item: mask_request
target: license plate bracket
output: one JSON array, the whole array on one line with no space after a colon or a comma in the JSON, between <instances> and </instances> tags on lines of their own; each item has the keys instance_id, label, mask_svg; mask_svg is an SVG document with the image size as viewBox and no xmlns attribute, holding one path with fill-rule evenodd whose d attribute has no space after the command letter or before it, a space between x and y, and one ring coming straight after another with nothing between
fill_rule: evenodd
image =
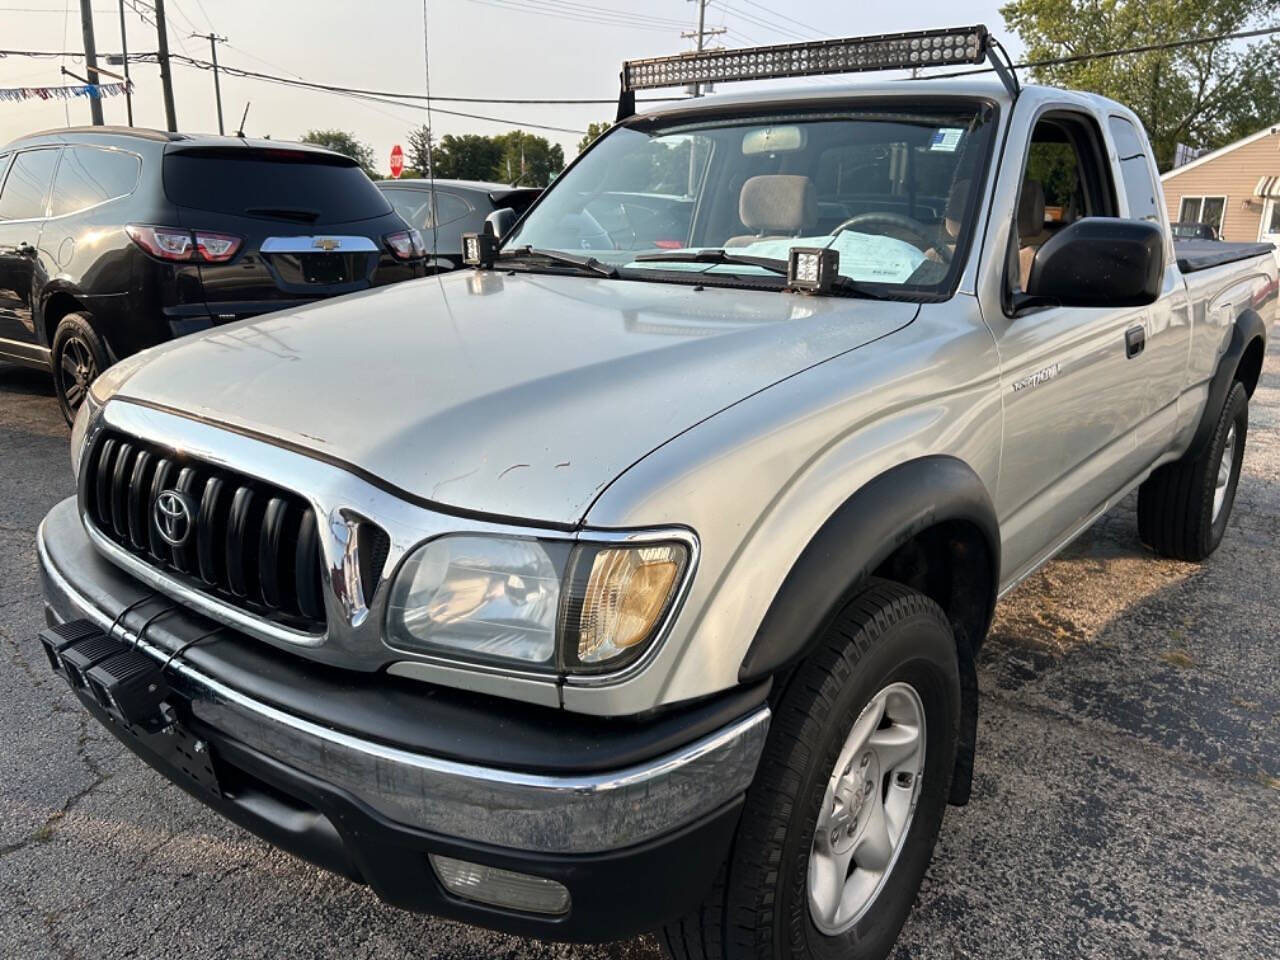
<instances>
[{"instance_id":1,"label":"license plate bracket","mask_svg":"<svg viewBox=\"0 0 1280 960\"><path fill-rule=\"evenodd\" d=\"M132 725L126 725L127 730L167 764L183 774L216 796L222 796L210 745L177 721L157 732L149 732Z\"/></svg>"}]
</instances>

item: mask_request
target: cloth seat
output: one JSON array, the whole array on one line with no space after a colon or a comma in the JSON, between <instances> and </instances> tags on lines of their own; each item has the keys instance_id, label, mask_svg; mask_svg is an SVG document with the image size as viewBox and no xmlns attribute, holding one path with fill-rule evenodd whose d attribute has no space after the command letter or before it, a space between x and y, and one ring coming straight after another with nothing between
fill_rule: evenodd
<instances>
[{"instance_id":1,"label":"cloth seat","mask_svg":"<svg viewBox=\"0 0 1280 960\"><path fill-rule=\"evenodd\" d=\"M741 188L739 202L739 217L744 226L754 234L731 237L725 244L726 247L740 247L764 239L799 236L813 229L818 219L816 192L809 177L801 175L758 175L748 179Z\"/></svg>"}]
</instances>

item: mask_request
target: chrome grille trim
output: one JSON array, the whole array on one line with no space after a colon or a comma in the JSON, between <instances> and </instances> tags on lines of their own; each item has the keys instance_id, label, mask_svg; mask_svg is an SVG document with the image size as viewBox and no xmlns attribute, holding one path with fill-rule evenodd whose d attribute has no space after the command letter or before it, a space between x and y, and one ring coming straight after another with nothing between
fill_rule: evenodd
<instances>
[{"instance_id":1,"label":"chrome grille trim","mask_svg":"<svg viewBox=\"0 0 1280 960\"><path fill-rule=\"evenodd\" d=\"M319 662L350 669L376 671L395 665L399 674L427 678L451 686L495 692L493 680L501 678L502 696L539 703L560 702L561 677L501 665L478 664L441 655L394 649L386 644L383 631L391 583L408 553L426 541L442 535L461 533L572 539L581 536L594 542L636 542L650 539L679 540L690 546L690 570L650 652L619 672L568 679L576 686L606 688L646 670L661 648L695 574L701 549L697 537L686 528L668 527L637 530L543 527L521 521L501 522L433 510L399 497L341 466L306 453L305 437L283 436L278 444L236 430L236 425L218 426L117 396L105 404L87 430L83 449L91 452L104 429L180 452L185 456L290 491L311 504L322 561L320 588L326 625L323 635L304 633L258 617L189 586L144 563L96 532L85 516L86 455L80 459L80 516L95 546L106 557L149 586L194 611L255 638ZM359 548L362 524L374 523L388 536L377 548L386 559L373 584L365 584Z\"/></svg>"}]
</instances>

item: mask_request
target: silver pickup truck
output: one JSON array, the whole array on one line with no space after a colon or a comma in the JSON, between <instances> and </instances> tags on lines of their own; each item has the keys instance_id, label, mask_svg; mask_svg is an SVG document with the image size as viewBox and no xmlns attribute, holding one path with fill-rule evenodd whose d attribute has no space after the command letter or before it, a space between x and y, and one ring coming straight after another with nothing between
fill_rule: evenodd
<instances>
[{"instance_id":1,"label":"silver pickup truck","mask_svg":"<svg viewBox=\"0 0 1280 960\"><path fill-rule=\"evenodd\" d=\"M220 328L125 360L98 379L73 431L78 494L50 512L37 537L50 626L39 640L84 707L148 763L229 818L290 851L371 887L389 903L527 935L598 941L655 929L674 958L886 956L928 866L946 804L968 800L980 700L974 665L998 599L1136 487L1139 537L1156 555L1200 562L1214 553L1228 524L1278 286L1270 248L1173 245L1155 166L1141 124L1128 108L1093 95L1018 85L982 27L628 62L617 124L580 157L524 216L466 240L471 269ZM635 90L676 84L983 62L999 76L791 87L694 99L634 115Z\"/></svg>"}]
</instances>

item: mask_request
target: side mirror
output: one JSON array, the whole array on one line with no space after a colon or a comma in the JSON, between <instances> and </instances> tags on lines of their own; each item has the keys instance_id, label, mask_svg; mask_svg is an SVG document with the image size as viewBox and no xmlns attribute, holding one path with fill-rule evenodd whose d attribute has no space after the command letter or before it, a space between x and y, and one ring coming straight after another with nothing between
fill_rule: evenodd
<instances>
[{"instance_id":1,"label":"side mirror","mask_svg":"<svg viewBox=\"0 0 1280 960\"><path fill-rule=\"evenodd\" d=\"M515 211L508 206L494 210L485 217L485 230L490 233L499 241L504 238L514 225L517 218Z\"/></svg>"},{"instance_id":2,"label":"side mirror","mask_svg":"<svg viewBox=\"0 0 1280 960\"><path fill-rule=\"evenodd\" d=\"M1015 309L1052 303L1076 307L1119 307L1148 305L1158 299L1162 288L1165 259L1164 237L1160 228L1151 222L1099 217L1079 220L1054 235L1041 246L1035 255L1025 293L1015 299Z\"/></svg>"}]
</instances>

